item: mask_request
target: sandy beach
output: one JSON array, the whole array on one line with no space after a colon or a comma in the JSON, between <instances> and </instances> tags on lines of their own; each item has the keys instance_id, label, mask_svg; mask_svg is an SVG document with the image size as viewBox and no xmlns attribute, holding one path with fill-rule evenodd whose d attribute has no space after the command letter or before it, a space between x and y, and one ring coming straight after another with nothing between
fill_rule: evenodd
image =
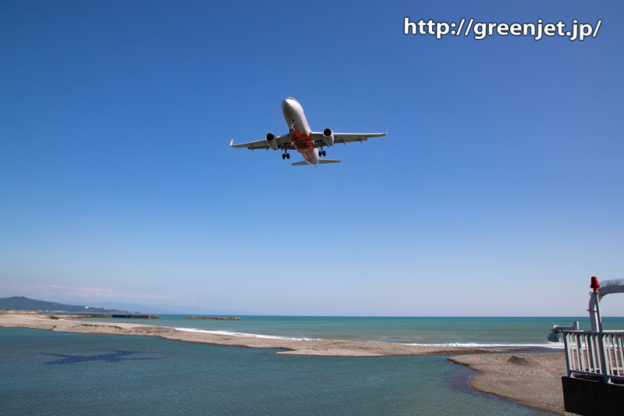
<instances>
[{"instance_id":1,"label":"sandy beach","mask_svg":"<svg viewBox=\"0 0 624 416\"><path fill-rule=\"evenodd\" d=\"M565 356L563 352L555 352L551 353L524 353L478 354L464 355L448 358L452 362L467 366L482 373L471 378L471 386L476 390L489 393L533 407L561 414L569 414L564 411L561 377L566 375Z\"/></svg>"},{"instance_id":2,"label":"sandy beach","mask_svg":"<svg viewBox=\"0 0 624 416\"><path fill-rule=\"evenodd\" d=\"M462 354L448 359L452 362L468 366L483 373L472 378L471 386L477 390L489 393L533 407L563 414L563 398L561 388L561 376L565 375L565 359L562 352L550 353L503 353L499 350L489 348L457 347L434 345L415 345L381 342L366 342L335 340L306 340L218 334L201 331L184 330L160 326L129 323L86 322L78 320L58 319L32 312L0 311L0 327L18 327L50 330L64 332L145 336L154 336L172 340L224 346L232 346L250 348L267 348L284 350L276 354L284 354L327 356L355 356L444 355Z\"/></svg>"}]
</instances>

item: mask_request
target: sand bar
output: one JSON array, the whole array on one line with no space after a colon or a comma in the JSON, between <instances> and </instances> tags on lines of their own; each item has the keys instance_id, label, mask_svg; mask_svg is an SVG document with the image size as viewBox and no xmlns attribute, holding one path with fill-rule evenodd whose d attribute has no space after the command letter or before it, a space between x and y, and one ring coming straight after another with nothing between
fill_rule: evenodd
<instances>
[{"instance_id":1,"label":"sand bar","mask_svg":"<svg viewBox=\"0 0 624 416\"><path fill-rule=\"evenodd\" d=\"M500 351L492 348L457 347L442 345L412 345L383 342L371 342L336 340L306 340L222 334L201 331L183 330L162 326L128 323L89 322L77 320L57 319L51 319L50 315L42 315L28 312L22 313L15 311L0 311L0 327L19 327L37 329L44 329L63 332L130 335L155 336L167 339L224 346L232 346L252 348L260 348L283 349L279 354L313 355L318 356L380 356L403 355L448 355L468 353L468 354Z\"/></svg>"},{"instance_id":2,"label":"sand bar","mask_svg":"<svg viewBox=\"0 0 624 416\"><path fill-rule=\"evenodd\" d=\"M563 352L555 352L551 353L516 353L465 355L448 358L453 362L464 365L483 373L472 377L471 386L477 390L489 393L533 407L561 414L571 414L564 411L564 406L561 377L566 375L565 356Z\"/></svg>"}]
</instances>

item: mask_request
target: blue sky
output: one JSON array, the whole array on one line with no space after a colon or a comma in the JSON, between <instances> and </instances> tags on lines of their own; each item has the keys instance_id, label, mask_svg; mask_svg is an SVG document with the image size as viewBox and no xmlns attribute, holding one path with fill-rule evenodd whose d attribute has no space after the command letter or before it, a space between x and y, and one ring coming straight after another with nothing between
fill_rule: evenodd
<instances>
[{"instance_id":1,"label":"blue sky","mask_svg":"<svg viewBox=\"0 0 624 416\"><path fill-rule=\"evenodd\" d=\"M294 2L1 1L0 12L0 296L20 295L73 303L118 302L199 308L214 312L307 315L585 315L591 274L603 279L624 278L624 146L622 140L624 7L618 2L554 1L504 2ZM327 156L344 162L317 168L292 167L275 152L230 149L228 142L262 139L267 132L286 133L279 105L287 95L298 98L314 131L329 127L336 131L390 131L386 138L327 149ZM462 37L403 36L403 17L451 21L473 17L480 21L604 21L597 37L579 43L560 38L541 39L494 37L480 41ZM603 301L604 313L624 316L624 303L616 295Z\"/></svg>"}]
</instances>

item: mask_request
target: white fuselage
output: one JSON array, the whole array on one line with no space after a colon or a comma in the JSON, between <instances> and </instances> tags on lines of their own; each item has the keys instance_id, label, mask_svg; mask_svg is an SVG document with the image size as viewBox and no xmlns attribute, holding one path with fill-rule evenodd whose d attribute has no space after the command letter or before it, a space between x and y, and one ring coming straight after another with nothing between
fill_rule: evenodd
<instances>
[{"instance_id":1,"label":"white fuselage","mask_svg":"<svg viewBox=\"0 0 624 416\"><path fill-rule=\"evenodd\" d=\"M291 142L295 149L302 154L303 158L310 164L315 166L319 164L319 152L314 146L311 136L311 131L302 107L296 99L289 97L284 100L282 104L282 112L290 130Z\"/></svg>"}]
</instances>

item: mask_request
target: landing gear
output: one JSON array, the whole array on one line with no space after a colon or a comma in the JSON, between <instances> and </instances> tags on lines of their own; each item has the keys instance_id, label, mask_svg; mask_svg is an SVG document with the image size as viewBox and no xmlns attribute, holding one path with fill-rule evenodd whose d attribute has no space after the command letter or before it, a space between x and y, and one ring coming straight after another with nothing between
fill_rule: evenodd
<instances>
[{"instance_id":1,"label":"landing gear","mask_svg":"<svg viewBox=\"0 0 624 416\"><path fill-rule=\"evenodd\" d=\"M319 156L326 156L326 151L322 150L319 151Z\"/></svg>"},{"instance_id":2,"label":"landing gear","mask_svg":"<svg viewBox=\"0 0 624 416\"><path fill-rule=\"evenodd\" d=\"M290 159L290 154L289 156L288 150L286 145L282 146L279 147L283 150L282 157L283 161L285 159Z\"/></svg>"}]
</instances>

